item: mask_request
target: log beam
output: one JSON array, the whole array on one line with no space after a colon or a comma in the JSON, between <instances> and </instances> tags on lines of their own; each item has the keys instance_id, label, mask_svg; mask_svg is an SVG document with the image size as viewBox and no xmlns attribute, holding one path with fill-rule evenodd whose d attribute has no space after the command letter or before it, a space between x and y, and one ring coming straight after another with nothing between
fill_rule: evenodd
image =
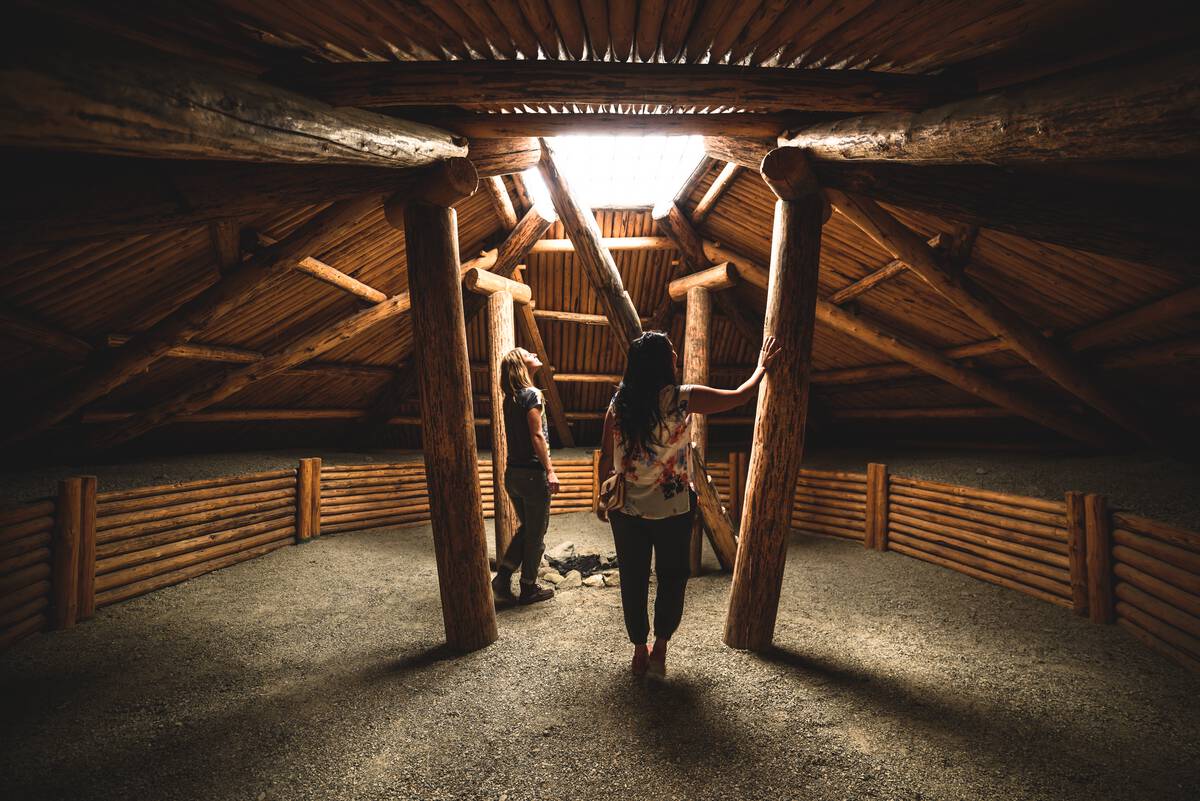
<instances>
[{"instance_id":1,"label":"log beam","mask_svg":"<svg viewBox=\"0 0 1200 801\"><path fill-rule=\"evenodd\" d=\"M509 231L516 227L518 220L511 198L501 176L492 176L482 181L481 185L489 199L503 230Z\"/></svg>"},{"instance_id":2,"label":"log beam","mask_svg":"<svg viewBox=\"0 0 1200 801\"><path fill-rule=\"evenodd\" d=\"M612 324L612 329L620 346L625 350L642 332L640 319L629 295L623 286L620 275L609 251L604 247L598 226L593 215L579 203L556 166L550 148L542 141L543 154L538 166L552 199L555 208L570 238L576 244L576 256L589 280L599 296L602 305Z\"/></svg>"},{"instance_id":3,"label":"log beam","mask_svg":"<svg viewBox=\"0 0 1200 801\"><path fill-rule=\"evenodd\" d=\"M742 169L740 165L731 162L726 164L692 211L691 218L693 223L699 225L704 221L725 192L733 183Z\"/></svg>"},{"instance_id":4,"label":"log beam","mask_svg":"<svg viewBox=\"0 0 1200 801\"><path fill-rule=\"evenodd\" d=\"M985 375L957 364L944 354L930 347L913 341L908 337L864 316L852 314L826 301L818 300L816 304L816 317L819 322L847 335L868 346L1005 409L1092 446L1102 448L1109 442L1106 437L1073 415L1057 412ZM724 253L737 260L740 275L749 283L760 285L767 272L745 256L723 248ZM819 381L822 372L813 376L814 382Z\"/></svg>"},{"instance_id":5,"label":"log beam","mask_svg":"<svg viewBox=\"0 0 1200 801\"><path fill-rule=\"evenodd\" d=\"M489 383L491 414L492 470L494 513L494 539L497 562L506 554L517 527L516 514L508 495L504 490L508 451L504 412L505 391L501 379L501 365L505 355L515 347L514 298L507 290L490 292L487 301L487 317L486 321L489 365Z\"/></svg>"},{"instance_id":6,"label":"log beam","mask_svg":"<svg viewBox=\"0 0 1200 801\"><path fill-rule=\"evenodd\" d=\"M423 447L446 639L451 648L465 651L476 650L494 642L498 635L488 564L481 491L477 473L477 453L466 332L461 287L455 210L416 201L405 206L403 219L409 268L409 287L413 298L412 319L414 342L439 342L439 348L416 347L414 355L419 383Z\"/></svg>"},{"instance_id":7,"label":"log beam","mask_svg":"<svg viewBox=\"0 0 1200 801\"><path fill-rule=\"evenodd\" d=\"M682 383L706 385L709 381L709 364L712 306L710 290L703 286L697 285L685 290L686 303ZM707 423L704 415L692 414L690 425L690 440L696 450L696 458L704 465L707 448ZM703 523L701 516L695 515L689 553L690 569L693 576L700 575L702 567Z\"/></svg>"},{"instance_id":8,"label":"log beam","mask_svg":"<svg viewBox=\"0 0 1200 801\"><path fill-rule=\"evenodd\" d=\"M636 236L632 237L601 237L602 246L611 251L655 250L671 250L675 248L674 242L667 237L649 236ZM534 243L529 253L573 253L576 249L574 243L569 239L541 239Z\"/></svg>"},{"instance_id":9,"label":"log beam","mask_svg":"<svg viewBox=\"0 0 1200 801\"><path fill-rule=\"evenodd\" d=\"M834 293L827 298L828 302L838 305L846 303L862 294L907 270L908 266L903 260L893 259L886 264L853 283ZM940 247L941 237L939 235L927 241L931 247Z\"/></svg>"},{"instance_id":10,"label":"log beam","mask_svg":"<svg viewBox=\"0 0 1200 801\"><path fill-rule=\"evenodd\" d=\"M874 114L810 126L790 137L780 137L779 145L803 148L814 161L886 161L925 165L974 163L987 165L1069 160L1113 161L1127 159L1196 157L1200 152L1200 143L1195 136L1195 109L1200 100L1200 61L1193 50L1158 57L1138 65L1123 64L1038 82L1026 88L983 95L912 113Z\"/></svg>"},{"instance_id":11,"label":"log beam","mask_svg":"<svg viewBox=\"0 0 1200 801\"><path fill-rule=\"evenodd\" d=\"M4 160L4 169L11 191L0 197L0 235L30 244L137 235L262 214L270 210L320 205L364 196L411 192L435 179L435 167L396 169L376 167L300 164L263 164L124 158L65 153L46 154L23 151Z\"/></svg>"},{"instance_id":12,"label":"log beam","mask_svg":"<svg viewBox=\"0 0 1200 801\"><path fill-rule=\"evenodd\" d=\"M763 68L722 65L540 61L515 61L488 63L469 61L435 62L367 62L312 65L288 74L311 94L337 106L369 108L427 105L434 96L444 105L490 107L511 105L570 104L638 104L711 107L724 106L756 111L818 110L843 112L922 109L963 94L962 82L936 77L854 70Z\"/></svg>"},{"instance_id":13,"label":"log beam","mask_svg":"<svg viewBox=\"0 0 1200 801\"><path fill-rule=\"evenodd\" d=\"M671 281L668 287L668 295L670 299L678 302L688 297L692 288L700 288L709 291L718 291L728 289L737 285L739 279L737 270L729 261L714 266Z\"/></svg>"},{"instance_id":14,"label":"log beam","mask_svg":"<svg viewBox=\"0 0 1200 801\"><path fill-rule=\"evenodd\" d=\"M938 259L937 255L919 236L888 212L869 199L847 195L836 190L827 190L830 199L840 212L896 258L904 261L930 286L983 328L1011 345L1012 349L1057 384L1114 422L1150 443L1157 439L1150 426L1087 372L1068 352L1046 339L1039 331L993 297L981 287L963 277L951 274Z\"/></svg>"},{"instance_id":15,"label":"log beam","mask_svg":"<svg viewBox=\"0 0 1200 801\"><path fill-rule=\"evenodd\" d=\"M150 55L122 60L92 56L72 50L29 51L0 70L0 144L9 147L161 158L361 165L394 168L418 167L467 154L461 138L434 127L351 108L337 108L240 74Z\"/></svg>"},{"instance_id":16,"label":"log beam","mask_svg":"<svg viewBox=\"0 0 1200 801\"><path fill-rule=\"evenodd\" d=\"M767 308L763 334L776 337L783 350L759 390L750 461L724 639L730 647L763 651L771 646L783 574L793 497L802 459L808 395L824 201L815 181L798 180L806 165L802 152L774 151L763 160L761 173L780 199L776 202Z\"/></svg>"},{"instance_id":17,"label":"log beam","mask_svg":"<svg viewBox=\"0 0 1200 801\"><path fill-rule=\"evenodd\" d=\"M1156 201L1151 211L1145 202L1145 193L1109 177L1063 176L1026 168L966 164L923 166L886 162L814 162L812 166L822 185L951 220L1089 252L1118 257L1200 276L1200 266L1195 258L1188 213L1191 203L1190 187L1160 186L1153 189ZM705 137L708 155L755 169L772 144L761 140Z\"/></svg>"},{"instance_id":18,"label":"log beam","mask_svg":"<svg viewBox=\"0 0 1200 801\"><path fill-rule=\"evenodd\" d=\"M12 431L10 441L20 440L36 434L59 422L147 369L175 346L186 343L216 319L234 309L268 280L293 267L302 256L314 250L333 233L357 221L377 205L377 198L371 197L337 202L320 212L280 241L226 274L217 282L118 349L93 354L81 375L65 390L46 400Z\"/></svg>"},{"instance_id":19,"label":"log beam","mask_svg":"<svg viewBox=\"0 0 1200 801\"><path fill-rule=\"evenodd\" d=\"M506 293L511 300L522 305L528 305L532 299L532 294L528 285L479 268L474 266L463 275L463 284L466 289L479 295L488 296L499 293Z\"/></svg>"},{"instance_id":20,"label":"log beam","mask_svg":"<svg viewBox=\"0 0 1200 801\"><path fill-rule=\"evenodd\" d=\"M474 165L480 176L497 176L519 174L536 166L541 157L541 150L537 138L520 137L514 138L475 139L470 142L468 157Z\"/></svg>"},{"instance_id":21,"label":"log beam","mask_svg":"<svg viewBox=\"0 0 1200 801\"><path fill-rule=\"evenodd\" d=\"M421 112L414 110L407 117L471 138L510 137L549 137L574 134L713 135L748 137L777 137L787 129L802 126L804 114L775 114L739 112L723 113L610 113L597 112L523 113Z\"/></svg>"}]
</instances>

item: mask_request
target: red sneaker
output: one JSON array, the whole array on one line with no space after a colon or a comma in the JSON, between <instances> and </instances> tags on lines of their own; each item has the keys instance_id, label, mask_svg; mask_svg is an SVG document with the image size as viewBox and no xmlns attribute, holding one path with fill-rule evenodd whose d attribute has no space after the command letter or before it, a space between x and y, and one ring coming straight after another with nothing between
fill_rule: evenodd
<instances>
[{"instance_id":1,"label":"red sneaker","mask_svg":"<svg viewBox=\"0 0 1200 801\"><path fill-rule=\"evenodd\" d=\"M649 653L645 644L635 646L635 650L633 655L631 669L634 675L641 676L646 674L648 667Z\"/></svg>"}]
</instances>

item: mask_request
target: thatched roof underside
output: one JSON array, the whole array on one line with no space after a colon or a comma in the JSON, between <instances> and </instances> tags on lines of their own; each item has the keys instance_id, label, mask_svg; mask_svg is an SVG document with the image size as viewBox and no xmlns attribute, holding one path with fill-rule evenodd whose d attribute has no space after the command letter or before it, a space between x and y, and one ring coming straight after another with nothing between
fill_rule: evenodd
<instances>
[{"instance_id":1,"label":"thatched roof underside","mask_svg":"<svg viewBox=\"0 0 1200 801\"><path fill-rule=\"evenodd\" d=\"M635 28L627 60L678 50L678 61L719 63L736 54L747 64L930 73L968 63L1002 72L1036 56L1049 63L1048 41L1085 15L1090 31L1121 22L1113 8L1084 2L810 3L811 15L766 16L788 3L671 3L656 38ZM480 3L444 4L450 11L430 16L433 3L360 1L344 3L187 2L152 8L129 3L103 12L67 3L53 19L246 73L267 73L307 59L327 62L525 57L523 38L475 17ZM0 293L2 310L53 328L93 349L145 329L218 279L208 225L129 236L99 237L47 245L6 242ZM412 348L438 348L437 342L413 342L406 315L345 343L314 362L252 386L208 410L317 409L343 412L323 421L174 422L143 437L138 445L181 448L334 443L356 424L346 413L367 408L397 373L412 369ZM1192 280L1177 270L1036 241L981 227L964 274L1034 325L1060 338L1187 288ZM1059 439L1056 434L1014 416L909 420L895 410L987 407L980 399L928 375L878 381L813 383L813 419L822 436L979 440ZM1182 423L1197 415L1199 317L1190 314L1121 334L1085 351L1080 357L1151 420ZM306 274L286 274L195 337L192 342L262 353L361 309L361 301ZM993 337L910 272L903 272L853 300L854 309L940 351ZM312 256L391 296L407 287L404 235L375 211ZM743 169L700 225L700 234L767 265L775 197L758 175ZM68 384L88 355L86 347L57 346L0 329L0 371L20 406ZM105 412L141 410L237 365L170 356L100 400L46 438L61 441ZM823 228L819 295L826 298L892 261L892 256L838 213ZM542 319L540 324L550 360L559 374L619 373L622 356L608 327ZM523 274L539 309L599 314L604 310L572 253L532 253ZM647 316L662 302L677 254L670 250L613 252L623 280L639 313ZM1009 350L974 357L967 363L1061 410L1081 409L1080 403ZM503 222L482 191L458 204L459 247L464 260L504 238ZM816 373L895 361L817 323L813 360ZM731 385L745 374L757 351L717 314L711 356L714 383ZM608 237L660 236L649 209L597 209L600 229ZM242 228L277 240L321 208L299 207L238 219ZM478 416L487 417L486 336L482 314L468 328ZM559 383L568 412L602 411L613 389L605 383ZM542 58L573 59L574 35L557 26L554 14L535 36ZM927 238L956 231L956 221L885 204L901 220ZM583 56L621 60L623 25L611 25L604 36L588 36ZM1190 356L1163 362L1126 356L1137 347L1191 341ZM681 205L690 213L724 166L715 160ZM419 446L419 427L392 425L387 445ZM761 316L766 296L744 284L735 290L744 308ZM571 425L580 443L595 443L599 424L583 419ZM746 427L715 427L716 441L748 437ZM740 26L730 34L728 15L744 5ZM638 6L608 2L609 17ZM506 180L521 214L523 197L511 178ZM671 333L679 341L683 319L681 306ZM419 415L415 395L400 415ZM559 3L505 3L553 10ZM545 238L567 237L557 222ZM1068 51L1089 45L1082 42L1060 41ZM834 12L841 15L831 28L822 23ZM709 52L714 39L724 44L722 53Z\"/></svg>"}]
</instances>

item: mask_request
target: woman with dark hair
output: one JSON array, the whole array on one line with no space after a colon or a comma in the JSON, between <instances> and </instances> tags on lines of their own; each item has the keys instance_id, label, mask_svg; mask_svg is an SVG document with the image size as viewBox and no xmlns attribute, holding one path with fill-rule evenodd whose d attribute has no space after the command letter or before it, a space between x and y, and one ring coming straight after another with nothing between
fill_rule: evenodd
<instances>
[{"instance_id":1,"label":"woman with dark hair","mask_svg":"<svg viewBox=\"0 0 1200 801\"><path fill-rule=\"evenodd\" d=\"M533 384L531 375L543 366L537 355L522 348L514 348L501 359L500 379L504 394L503 413L508 450L505 477L505 489L512 503L520 524L504 554L498 554L497 573L491 584L497 598L529 605L554 598L554 591L537 584L537 573L543 552L550 511L550 496L558 492L559 484L549 453L548 431L541 392ZM520 596L514 596L511 585L513 573L520 569Z\"/></svg>"},{"instance_id":2,"label":"woman with dark hair","mask_svg":"<svg viewBox=\"0 0 1200 801\"><path fill-rule=\"evenodd\" d=\"M694 505L688 467L688 415L722 412L746 403L780 349L772 336L764 341L755 371L738 389L728 390L699 385L679 385L676 380L677 355L665 332L646 332L631 344L624 376L604 418L599 476L607 477L620 469L624 484L624 503L607 514L616 544L623 611L628 635L635 648L631 667L635 674L665 675L666 644L680 623L689 571L689 551ZM654 611L654 650L647 649L649 573L653 553L658 586Z\"/></svg>"}]
</instances>

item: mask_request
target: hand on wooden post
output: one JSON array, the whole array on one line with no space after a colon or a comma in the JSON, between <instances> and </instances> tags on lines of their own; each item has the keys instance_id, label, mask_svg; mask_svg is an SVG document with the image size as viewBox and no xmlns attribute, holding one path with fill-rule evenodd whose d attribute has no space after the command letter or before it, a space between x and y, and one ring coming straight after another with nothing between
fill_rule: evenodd
<instances>
[{"instance_id":1,"label":"hand on wooden post","mask_svg":"<svg viewBox=\"0 0 1200 801\"><path fill-rule=\"evenodd\" d=\"M769 370L771 365L782 350L775 337L768 335L764 340L759 356L758 365L765 370Z\"/></svg>"}]
</instances>

